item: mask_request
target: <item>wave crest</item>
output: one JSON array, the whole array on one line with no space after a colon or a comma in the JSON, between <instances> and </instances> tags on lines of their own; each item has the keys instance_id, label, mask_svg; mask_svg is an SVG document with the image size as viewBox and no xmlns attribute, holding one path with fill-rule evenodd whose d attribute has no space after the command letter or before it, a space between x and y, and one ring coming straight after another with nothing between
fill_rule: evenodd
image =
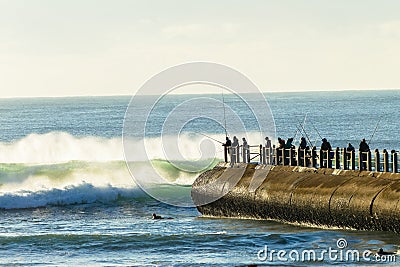
<instances>
[{"instance_id":1,"label":"wave crest","mask_svg":"<svg viewBox=\"0 0 400 267\"><path fill-rule=\"evenodd\" d=\"M78 185L72 185L61 188L53 188L46 190L33 191L21 190L15 192L11 192L0 195L0 209L21 209L42 207L49 206L60 206L76 204L105 203L108 203L116 201L122 198L127 198L131 199L133 198L144 197L145 195L139 188L135 187L120 188L109 185L98 187L88 183L83 183Z\"/></svg>"},{"instance_id":2,"label":"wave crest","mask_svg":"<svg viewBox=\"0 0 400 267\"><path fill-rule=\"evenodd\" d=\"M14 163L47 164L63 162L67 162L72 160L89 161L97 161L101 162L119 160L123 160L122 147L121 138L113 138L109 139L97 137L75 137L67 133L61 132L53 132L45 134L31 134L20 140L10 143L0 143L0 163Z\"/></svg>"}]
</instances>

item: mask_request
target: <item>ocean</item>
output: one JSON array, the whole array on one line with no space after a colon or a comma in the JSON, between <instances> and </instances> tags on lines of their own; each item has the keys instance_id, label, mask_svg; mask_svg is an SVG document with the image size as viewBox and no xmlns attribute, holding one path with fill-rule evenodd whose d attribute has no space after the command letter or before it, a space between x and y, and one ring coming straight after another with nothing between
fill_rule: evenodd
<instances>
[{"instance_id":1,"label":"ocean","mask_svg":"<svg viewBox=\"0 0 400 267\"><path fill-rule=\"evenodd\" d=\"M214 166L223 158L220 141L225 139L224 125L230 136L237 135L240 140L245 135L250 145L259 145L265 135L287 139L296 135L296 142L301 135L295 126L302 124L311 143L319 146L321 137L326 137L333 147L345 147L350 141L356 148L362 138L367 139L372 149L399 150L400 123L397 113L400 109L400 90L380 91L305 92L265 93L274 118L274 125L268 122L269 133L259 133L260 125L265 122L256 121L249 108L263 108L262 99L253 98L250 103L243 103L237 96L226 94L222 102L232 110L225 115L223 106L217 106L212 100L221 101L221 95L169 95L159 101L148 118L144 118L140 112L143 107L137 104L130 129L124 121L131 96L105 97L33 98L0 99L0 264L6 266L227 266L270 265L321 266L332 265L363 266L371 264L397 266L400 256L391 259L363 258L346 260L343 256L313 259L284 260L275 255L271 258L264 258L266 245L269 251L295 251L314 250L317 254L324 250L338 249L338 240L346 241L346 249L375 252L380 248L397 252L400 248L400 235L391 233L359 231L348 229L324 229L303 225L291 225L273 221L202 217L190 201L190 186L199 173ZM123 129L141 143L146 138L146 156L140 149L123 142ZM177 139L184 157L166 156L165 144ZM157 171L166 181L159 184L152 182L150 187L143 187L143 180L154 181L149 166ZM185 121L189 112L220 117L219 124L207 118ZM134 169L132 178L125 161L127 149L132 149L135 155L133 160ZM200 144L213 145L208 158L203 156L204 149ZM201 99L205 105L180 105L194 99ZM146 105L154 98L147 96L139 96L139 103ZM134 127L135 123L147 119L146 129ZM152 212L171 219L151 220ZM169 129L163 124L171 115L173 119ZM236 125L234 116L241 118L244 125ZM200 168L193 167L192 161L199 163ZM153 195L146 194L149 188ZM235 130L241 127L246 131Z\"/></svg>"}]
</instances>

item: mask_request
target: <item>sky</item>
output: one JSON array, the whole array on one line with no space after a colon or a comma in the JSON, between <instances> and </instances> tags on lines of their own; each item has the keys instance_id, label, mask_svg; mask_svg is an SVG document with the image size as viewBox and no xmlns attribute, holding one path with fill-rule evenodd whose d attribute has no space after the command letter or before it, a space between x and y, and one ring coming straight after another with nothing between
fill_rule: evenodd
<instances>
[{"instance_id":1,"label":"sky","mask_svg":"<svg viewBox=\"0 0 400 267\"><path fill-rule=\"evenodd\" d=\"M21 97L95 95L133 95L145 81L164 69L181 63L197 61L208 61L227 65L247 75L264 92L284 91L368 89L395 89L400 87L400 0L252 0L248 1L228 0L167 0L67 0L0 0L0 97Z\"/></svg>"}]
</instances>

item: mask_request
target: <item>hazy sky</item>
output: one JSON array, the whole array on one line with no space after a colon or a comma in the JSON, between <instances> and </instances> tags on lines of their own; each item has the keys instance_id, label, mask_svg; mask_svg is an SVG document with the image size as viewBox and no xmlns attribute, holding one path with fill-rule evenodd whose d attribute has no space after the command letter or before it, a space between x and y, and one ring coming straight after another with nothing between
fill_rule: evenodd
<instances>
[{"instance_id":1,"label":"hazy sky","mask_svg":"<svg viewBox=\"0 0 400 267\"><path fill-rule=\"evenodd\" d=\"M209 61L229 65L250 77L262 91L400 88L400 1L396 0L261 0L257 1L211 0L192 1L188 0L114 0L0 0L0 97L23 96L104 95L132 94L151 76L170 66L190 61Z\"/></svg>"}]
</instances>

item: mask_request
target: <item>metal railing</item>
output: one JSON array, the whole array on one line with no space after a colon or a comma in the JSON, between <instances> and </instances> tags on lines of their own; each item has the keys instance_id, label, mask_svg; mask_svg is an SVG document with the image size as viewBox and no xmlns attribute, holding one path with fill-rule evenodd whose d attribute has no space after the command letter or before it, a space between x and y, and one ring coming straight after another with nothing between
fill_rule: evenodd
<instances>
[{"instance_id":1,"label":"metal railing","mask_svg":"<svg viewBox=\"0 0 400 267\"><path fill-rule=\"evenodd\" d=\"M225 154L225 162L230 162L232 167L236 163L253 163L273 165L295 166L319 168L328 168L348 170L361 170L381 172L399 173L398 154L394 149L389 152L385 149L381 151L377 150L364 152L356 150L349 151L345 148L337 148L333 150L318 150L315 146L310 149L292 148L286 148L266 147L262 145L255 145L253 146L247 146L225 147L224 156Z\"/></svg>"}]
</instances>

